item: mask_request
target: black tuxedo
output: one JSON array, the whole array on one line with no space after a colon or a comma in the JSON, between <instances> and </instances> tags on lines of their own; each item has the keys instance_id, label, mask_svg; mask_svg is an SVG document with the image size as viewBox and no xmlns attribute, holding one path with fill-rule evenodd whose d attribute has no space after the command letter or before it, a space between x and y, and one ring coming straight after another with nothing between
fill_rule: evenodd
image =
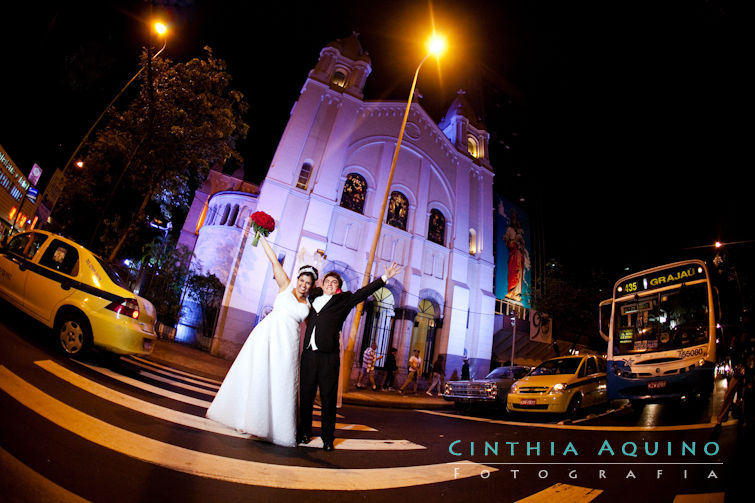
<instances>
[{"instance_id":1,"label":"black tuxedo","mask_svg":"<svg viewBox=\"0 0 755 503\"><path fill-rule=\"evenodd\" d=\"M299 435L311 436L312 410L318 387L320 391L322 420L321 435L323 442L333 442L334 438L339 370L340 370L340 333L345 320L353 308L383 286L385 282L380 278L353 293L347 292L336 294L317 312L311 306L305 334L304 345L300 366L300 394ZM310 348L313 330L315 334L316 352ZM318 292L314 292L311 301L318 296Z\"/></svg>"}]
</instances>

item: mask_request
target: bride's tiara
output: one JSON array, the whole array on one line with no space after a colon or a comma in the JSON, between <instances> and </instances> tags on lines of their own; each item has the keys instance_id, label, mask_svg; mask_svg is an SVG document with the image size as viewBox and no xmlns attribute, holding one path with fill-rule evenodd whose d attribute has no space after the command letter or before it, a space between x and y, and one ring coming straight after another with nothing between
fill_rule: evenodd
<instances>
[{"instance_id":1,"label":"bride's tiara","mask_svg":"<svg viewBox=\"0 0 755 503\"><path fill-rule=\"evenodd\" d=\"M309 273L313 275L315 282L318 278L318 273L317 269L311 266L302 266L299 270L299 276L300 276L305 273Z\"/></svg>"}]
</instances>

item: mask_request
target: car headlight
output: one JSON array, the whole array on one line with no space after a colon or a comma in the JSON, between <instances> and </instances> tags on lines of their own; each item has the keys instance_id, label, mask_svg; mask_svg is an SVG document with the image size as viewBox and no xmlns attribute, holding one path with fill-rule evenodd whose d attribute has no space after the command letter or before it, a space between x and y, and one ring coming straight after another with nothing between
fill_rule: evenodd
<instances>
[{"instance_id":1,"label":"car headlight","mask_svg":"<svg viewBox=\"0 0 755 503\"><path fill-rule=\"evenodd\" d=\"M497 383L488 383L485 388L486 393L491 396L496 396L498 388L497 387Z\"/></svg>"},{"instance_id":2,"label":"car headlight","mask_svg":"<svg viewBox=\"0 0 755 503\"><path fill-rule=\"evenodd\" d=\"M559 383L555 385L554 385L552 389L549 392L549 394L558 394L562 393L566 390L567 386L566 383Z\"/></svg>"},{"instance_id":3,"label":"car headlight","mask_svg":"<svg viewBox=\"0 0 755 503\"><path fill-rule=\"evenodd\" d=\"M517 394L519 389L519 387L518 383L515 383L511 385L509 392L513 394Z\"/></svg>"}]
</instances>

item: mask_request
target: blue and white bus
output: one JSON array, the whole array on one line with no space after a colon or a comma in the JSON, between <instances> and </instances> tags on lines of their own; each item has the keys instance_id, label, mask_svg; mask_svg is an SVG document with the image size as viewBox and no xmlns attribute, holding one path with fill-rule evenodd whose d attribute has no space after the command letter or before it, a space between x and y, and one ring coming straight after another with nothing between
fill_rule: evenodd
<instances>
[{"instance_id":1,"label":"blue and white bus","mask_svg":"<svg viewBox=\"0 0 755 503\"><path fill-rule=\"evenodd\" d=\"M647 402L678 401L709 395L713 389L716 358L716 313L714 292L705 262L697 260L689 260L657 267L626 276L615 284L612 298L601 303L601 332L607 329L607 390L609 399L627 399L637 406Z\"/></svg>"}]
</instances>

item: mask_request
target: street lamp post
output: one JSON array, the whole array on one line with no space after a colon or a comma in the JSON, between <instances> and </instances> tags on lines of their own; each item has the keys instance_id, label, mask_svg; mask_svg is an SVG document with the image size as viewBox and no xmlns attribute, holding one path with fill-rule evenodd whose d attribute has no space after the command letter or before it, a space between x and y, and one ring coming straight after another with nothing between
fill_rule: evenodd
<instances>
[{"instance_id":1,"label":"street lamp post","mask_svg":"<svg viewBox=\"0 0 755 503\"><path fill-rule=\"evenodd\" d=\"M383 218L386 208L397 161L403 139L405 129L413 100L416 85L419 73L425 61L432 55L439 57L446 47L445 39L437 33L433 33L428 41L426 54L417 67L414 76L399 132L391 164L389 175L376 225L376 227L363 278L362 287L366 286L369 282L374 261L375 254L382 228ZM356 308L353 322L350 332L348 344L343 356L341 374L342 384L341 389L346 391L354 358L354 348L356 336L364 307L364 303L360 303Z\"/></svg>"},{"instance_id":2,"label":"street lamp post","mask_svg":"<svg viewBox=\"0 0 755 503\"><path fill-rule=\"evenodd\" d=\"M63 167L62 171L64 175L68 168L76 157L83 146L87 141L89 137L105 115L123 93L139 76L144 70L144 64L136 73L123 87L108 104L83 137L70 157ZM157 22L153 25L156 32L163 37L163 47L150 59L153 59L160 55L166 47L167 43L167 39L166 35L167 29L166 25L160 22Z\"/></svg>"}]
</instances>

